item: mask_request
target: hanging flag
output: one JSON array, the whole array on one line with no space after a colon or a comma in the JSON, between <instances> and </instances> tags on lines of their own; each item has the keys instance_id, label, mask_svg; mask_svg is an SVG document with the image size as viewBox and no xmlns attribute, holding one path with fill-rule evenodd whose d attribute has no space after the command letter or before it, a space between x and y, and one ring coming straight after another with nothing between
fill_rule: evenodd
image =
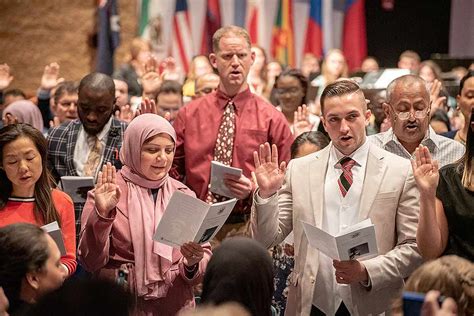
<instances>
[{"instance_id":1,"label":"hanging flag","mask_svg":"<svg viewBox=\"0 0 474 316\"><path fill-rule=\"evenodd\" d=\"M292 0L279 0L278 12L277 14L272 32L272 54L275 60L286 66L294 67L295 60L294 57L293 21L292 16Z\"/></svg>"},{"instance_id":2,"label":"hanging flag","mask_svg":"<svg viewBox=\"0 0 474 316\"><path fill-rule=\"evenodd\" d=\"M188 8L186 0L176 0L176 7L173 20L173 28L171 54L176 61L177 66L185 72L183 73L187 73L189 69L189 64L193 56L193 45L192 41L191 32L187 8Z\"/></svg>"},{"instance_id":3,"label":"hanging flag","mask_svg":"<svg viewBox=\"0 0 474 316\"><path fill-rule=\"evenodd\" d=\"M120 43L120 25L119 21L118 8L116 0L100 0L98 8L98 19L97 50L96 71L106 74L111 75L114 69L114 52Z\"/></svg>"},{"instance_id":4,"label":"hanging flag","mask_svg":"<svg viewBox=\"0 0 474 316\"><path fill-rule=\"evenodd\" d=\"M202 36L201 54L205 54L206 55L212 52L212 36L221 26L220 9L219 0L207 0L207 6L206 15L204 23L204 28Z\"/></svg>"},{"instance_id":5,"label":"hanging flag","mask_svg":"<svg viewBox=\"0 0 474 316\"><path fill-rule=\"evenodd\" d=\"M365 0L346 0L344 11L345 11L343 32L342 49L348 64L350 70L355 69L360 67L363 60L367 55L367 39L366 32L365 9Z\"/></svg>"},{"instance_id":6,"label":"hanging flag","mask_svg":"<svg viewBox=\"0 0 474 316\"><path fill-rule=\"evenodd\" d=\"M304 53L311 53L320 58L322 57L323 53L323 44L322 21L322 0L310 0L310 6L309 17L305 40Z\"/></svg>"},{"instance_id":7,"label":"hanging flag","mask_svg":"<svg viewBox=\"0 0 474 316\"><path fill-rule=\"evenodd\" d=\"M248 31L251 41L252 44L258 44L258 39L259 41L258 34L259 34L258 29L259 23L258 19L259 15L259 6L256 0L252 1L249 1L249 5L247 15L246 27Z\"/></svg>"}]
</instances>

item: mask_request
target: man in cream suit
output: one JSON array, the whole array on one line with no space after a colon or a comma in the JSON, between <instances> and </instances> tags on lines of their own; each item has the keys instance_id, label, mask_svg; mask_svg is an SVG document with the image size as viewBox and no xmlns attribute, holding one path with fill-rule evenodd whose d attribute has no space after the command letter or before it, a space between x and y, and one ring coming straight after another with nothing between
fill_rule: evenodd
<instances>
[{"instance_id":1,"label":"man in cream suit","mask_svg":"<svg viewBox=\"0 0 474 316\"><path fill-rule=\"evenodd\" d=\"M371 114L367 107L364 95L355 82L344 80L328 85L321 96L322 122L332 141L330 146L316 153L292 161L286 170L285 163L278 165L278 151L267 143L260 146L259 151L254 153L256 168L255 175L259 188L255 195L251 221L252 236L268 247L280 244L293 229L295 246L295 267L290 279L290 290L285 315L360 315L379 314L390 311L391 302L403 287L404 281L421 262L416 245L416 233L419 207L418 194L409 161L390 153L371 144L366 138L365 129ZM369 217L375 226L379 255L373 259L341 261L333 260L309 245L300 221L305 221L334 235L344 229Z\"/></svg>"}]
</instances>

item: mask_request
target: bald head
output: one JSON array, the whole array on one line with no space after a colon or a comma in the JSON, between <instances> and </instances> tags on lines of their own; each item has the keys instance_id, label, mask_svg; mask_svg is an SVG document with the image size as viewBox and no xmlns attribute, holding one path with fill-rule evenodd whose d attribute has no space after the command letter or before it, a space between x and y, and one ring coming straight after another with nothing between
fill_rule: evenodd
<instances>
[{"instance_id":1,"label":"bald head","mask_svg":"<svg viewBox=\"0 0 474 316\"><path fill-rule=\"evenodd\" d=\"M100 73L90 73L83 78L80 82L79 87L79 93L84 89L86 89L103 93L108 92L114 96L115 94L115 85L113 80L110 76Z\"/></svg>"},{"instance_id":2,"label":"bald head","mask_svg":"<svg viewBox=\"0 0 474 316\"><path fill-rule=\"evenodd\" d=\"M420 77L416 75L405 75L392 81L388 86L386 90L387 95L386 99L389 104L395 103L394 98L398 97L398 92L407 92L407 93L411 91L419 95L424 99L426 98L429 102L430 95L428 90L426 86L426 82Z\"/></svg>"}]
</instances>

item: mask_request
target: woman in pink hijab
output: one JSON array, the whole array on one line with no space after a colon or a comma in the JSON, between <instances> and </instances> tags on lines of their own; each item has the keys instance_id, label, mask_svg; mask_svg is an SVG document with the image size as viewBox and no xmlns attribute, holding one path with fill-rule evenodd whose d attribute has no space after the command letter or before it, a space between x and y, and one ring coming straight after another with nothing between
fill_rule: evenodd
<instances>
[{"instance_id":1,"label":"woman in pink hijab","mask_svg":"<svg viewBox=\"0 0 474 316\"><path fill-rule=\"evenodd\" d=\"M192 242L186 243L178 249L153 241L152 237L173 192L178 191L194 196L196 195L183 184L168 176L174 157L176 137L173 127L163 118L154 114L143 114L133 120L126 130L120 156L124 167L118 172L108 163L99 174L95 190L90 191L81 218L81 233L78 252L81 264L96 276L114 279L123 284L137 297L137 304L134 315L175 315L182 307L194 307L193 285L200 283L211 255L210 244L202 245Z\"/></svg>"},{"instance_id":2,"label":"woman in pink hijab","mask_svg":"<svg viewBox=\"0 0 474 316\"><path fill-rule=\"evenodd\" d=\"M11 123L25 123L30 125L42 132L44 127L41 113L37 105L32 102L28 100L19 100L10 104L3 110L2 114L2 118L5 125L9 125Z\"/></svg>"}]
</instances>

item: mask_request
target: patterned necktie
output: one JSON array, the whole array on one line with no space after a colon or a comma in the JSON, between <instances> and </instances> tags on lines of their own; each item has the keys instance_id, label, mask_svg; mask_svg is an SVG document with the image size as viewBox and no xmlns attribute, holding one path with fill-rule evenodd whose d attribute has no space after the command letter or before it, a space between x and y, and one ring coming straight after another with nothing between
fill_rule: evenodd
<instances>
[{"instance_id":1,"label":"patterned necktie","mask_svg":"<svg viewBox=\"0 0 474 316\"><path fill-rule=\"evenodd\" d=\"M220 127L219 128L218 134L214 151L214 160L222 163L226 165L231 166L232 162L233 148L235 131L235 108L233 102L229 101L224 111ZM217 202L226 200L228 198L217 195L208 190L208 194L206 198L206 202L211 204Z\"/></svg>"},{"instance_id":2,"label":"patterned necktie","mask_svg":"<svg viewBox=\"0 0 474 316\"><path fill-rule=\"evenodd\" d=\"M83 172L84 176L90 176L94 177L97 168L100 162L101 158L101 154L102 144L100 140L95 136L90 136L88 139L89 143L93 143L93 146L92 146L86 162L84 166Z\"/></svg>"},{"instance_id":3,"label":"patterned necktie","mask_svg":"<svg viewBox=\"0 0 474 316\"><path fill-rule=\"evenodd\" d=\"M343 171L338 180L338 184L343 197L345 197L351 186L353 182L353 177L351 169L355 165L355 161L349 157L345 157L340 160L340 163Z\"/></svg>"}]
</instances>

